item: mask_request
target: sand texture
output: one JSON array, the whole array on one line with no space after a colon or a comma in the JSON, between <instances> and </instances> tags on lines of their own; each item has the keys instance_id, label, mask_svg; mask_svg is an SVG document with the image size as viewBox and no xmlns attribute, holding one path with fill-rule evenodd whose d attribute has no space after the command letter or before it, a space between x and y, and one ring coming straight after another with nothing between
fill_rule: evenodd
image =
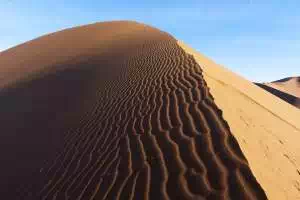
<instances>
[{"instance_id":1,"label":"sand texture","mask_svg":"<svg viewBox=\"0 0 300 200\"><path fill-rule=\"evenodd\" d=\"M229 125L231 132L238 142L250 165L251 169L257 180L261 185L266 193L268 198L277 200L288 199L300 199L300 148L299 144L300 134L300 110L278 98L247 80L231 72L225 68L215 63L186 45L182 42L178 43L185 51L193 56L203 71L201 71L217 106L222 110L223 116Z\"/></svg>"},{"instance_id":2,"label":"sand texture","mask_svg":"<svg viewBox=\"0 0 300 200\"><path fill-rule=\"evenodd\" d=\"M0 53L1 72L0 89L0 149L0 189L1 199L138 199L266 199L266 194L254 176L238 142L231 132L231 124L226 122L219 107L214 101L200 67L193 57L185 52L170 35L145 25L132 22L110 22L90 25L66 30L45 36ZM300 133L296 129L287 124L286 134ZM258 153L258 163L263 151ZM250 164L255 161L250 155ZM252 133L251 137L259 132Z\"/></svg>"}]
</instances>

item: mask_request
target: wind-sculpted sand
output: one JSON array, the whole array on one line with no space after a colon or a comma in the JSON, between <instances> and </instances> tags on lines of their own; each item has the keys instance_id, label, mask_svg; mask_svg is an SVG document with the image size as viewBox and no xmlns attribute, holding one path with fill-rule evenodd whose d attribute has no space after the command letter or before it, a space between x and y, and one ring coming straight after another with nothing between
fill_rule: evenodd
<instances>
[{"instance_id":1,"label":"wind-sculpted sand","mask_svg":"<svg viewBox=\"0 0 300 200\"><path fill-rule=\"evenodd\" d=\"M0 191L2 199L196 199L266 199L265 192L255 178L243 153L228 124L224 119L221 111L216 105L204 79L201 68L191 55L187 54L170 35L148 26L132 22L112 22L95 24L67 30L42 37L2 53L0 58L1 76L0 108L1 112Z\"/></svg>"},{"instance_id":2,"label":"wind-sculpted sand","mask_svg":"<svg viewBox=\"0 0 300 200\"><path fill-rule=\"evenodd\" d=\"M266 91L240 76L215 63L201 54L192 49L182 42L177 42L185 51L194 56L195 60L201 67L203 76L208 86L217 106L222 109L223 117L230 126L231 132L238 142L250 165L252 171L256 178L263 188L266 194L269 199L300 199L300 149L299 145L300 129L300 111L296 108Z\"/></svg>"}]
</instances>

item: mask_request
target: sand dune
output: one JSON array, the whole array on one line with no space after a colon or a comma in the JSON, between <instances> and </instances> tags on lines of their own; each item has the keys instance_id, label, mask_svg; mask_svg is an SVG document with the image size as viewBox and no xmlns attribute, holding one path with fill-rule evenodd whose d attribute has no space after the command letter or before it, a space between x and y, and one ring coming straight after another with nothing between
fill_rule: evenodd
<instances>
[{"instance_id":1,"label":"sand dune","mask_svg":"<svg viewBox=\"0 0 300 200\"><path fill-rule=\"evenodd\" d=\"M256 84L274 95L291 104L299 108L300 108L300 77L289 77L280 80L269 83L256 83Z\"/></svg>"},{"instance_id":2,"label":"sand dune","mask_svg":"<svg viewBox=\"0 0 300 200\"><path fill-rule=\"evenodd\" d=\"M285 92L289 94L300 98L300 77L289 77L287 78L281 79L270 83L266 83L266 85L271 86L275 88Z\"/></svg>"},{"instance_id":3,"label":"sand dune","mask_svg":"<svg viewBox=\"0 0 300 200\"><path fill-rule=\"evenodd\" d=\"M216 104L222 111L224 118L230 126L230 129L233 135L237 140L250 165L252 171L258 181L264 189L269 199L300 199L300 150L298 141L300 133L300 111L296 108L256 86L250 82L208 59L204 56L198 53L180 41L179 43L182 47L195 58L203 71L203 76L208 86Z\"/></svg>"},{"instance_id":4,"label":"sand dune","mask_svg":"<svg viewBox=\"0 0 300 200\"><path fill-rule=\"evenodd\" d=\"M295 96L278 89L274 89L277 87L269 86L266 84L255 83L255 84L264 89L272 94L289 103L292 105L296 106L296 107L300 108L299 105L300 107L299 101L300 103L300 98L299 98Z\"/></svg>"},{"instance_id":5,"label":"sand dune","mask_svg":"<svg viewBox=\"0 0 300 200\"><path fill-rule=\"evenodd\" d=\"M181 48L173 37L154 28L141 24L123 21L117 22L99 23L70 29L45 36L0 53L0 108L1 112L0 137L0 193L4 199L261 199L281 197L285 194L296 198L295 190L297 178L295 173L299 158L295 137L299 137L299 125L295 117L299 117L299 111L293 110L292 106L283 103L259 88L211 63L202 60L195 54L196 59ZM233 87L228 89L223 81L232 75ZM281 109L287 109L291 113L285 114ZM273 103L265 105L271 99L276 99ZM276 169L283 170L277 175ZM278 191L273 190L278 185Z\"/></svg>"}]
</instances>

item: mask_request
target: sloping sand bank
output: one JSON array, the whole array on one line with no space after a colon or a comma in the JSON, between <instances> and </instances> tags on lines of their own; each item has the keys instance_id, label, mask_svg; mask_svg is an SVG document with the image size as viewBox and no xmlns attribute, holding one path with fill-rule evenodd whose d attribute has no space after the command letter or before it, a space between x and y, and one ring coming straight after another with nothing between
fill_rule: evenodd
<instances>
[{"instance_id":1,"label":"sloping sand bank","mask_svg":"<svg viewBox=\"0 0 300 200\"><path fill-rule=\"evenodd\" d=\"M111 22L90 25L62 31L42 37L1 53L0 62L1 67L0 118L0 160L0 191L2 199L166 199L266 199L265 193L251 171L248 163L220 110L215 103L203 77L201 67L177 45L177 41L170 35L145 25L132 22ZM264 160L260 156L266 151L259 151L256 164L250 155L254 171ZM251 148L257 148L251 143L256 132L244 135ZM296 134L296 128L287 123L285 133ZM221 98L216 94L218 103ZM212 91L219 89L212 86Z\"/></svg>"},{"instance_id":2,"label":"sloping sand bank","mask_svg":"<svg viewBox=\"0 0 300 200\"><path fill-rule=\"evenodd\" d=\"M193 55L203 71L203 76L208 86L216 104L223 112L224 118L230 126L230 130L238 142L244 154L247 158L254 174L258 181L264 189L269 199L300 199L300 148L299 144L300 134L300 111L296 108L267 92L241 77L233 73L198 53L180 41L179 43L186 52Z\"/></svg>"}]
</instances>

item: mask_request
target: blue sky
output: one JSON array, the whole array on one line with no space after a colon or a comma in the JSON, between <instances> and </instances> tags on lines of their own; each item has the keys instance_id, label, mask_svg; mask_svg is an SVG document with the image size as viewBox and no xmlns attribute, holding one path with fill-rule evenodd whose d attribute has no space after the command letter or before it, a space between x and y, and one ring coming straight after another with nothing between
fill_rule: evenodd
<instances>
[{"instance_id":1,"label":"blue sky","mask_svg":"<svg viewBox=\"0 0 300 200\"><path fill-rule=\"evenodd\" d=\"M66 28L101 21L126 19L139 21L156 27L170 33L178 39L183 41L210 58L252 81L270 81L289 76L300 75L300 0L282 0L200 0L184 1L152 0L147 2L138 0L107 1L104 3L100 0L66 0L62 1L46 0L0 0L0 51L4 50L42 35Z\"/></svg>"}]
</instances>

